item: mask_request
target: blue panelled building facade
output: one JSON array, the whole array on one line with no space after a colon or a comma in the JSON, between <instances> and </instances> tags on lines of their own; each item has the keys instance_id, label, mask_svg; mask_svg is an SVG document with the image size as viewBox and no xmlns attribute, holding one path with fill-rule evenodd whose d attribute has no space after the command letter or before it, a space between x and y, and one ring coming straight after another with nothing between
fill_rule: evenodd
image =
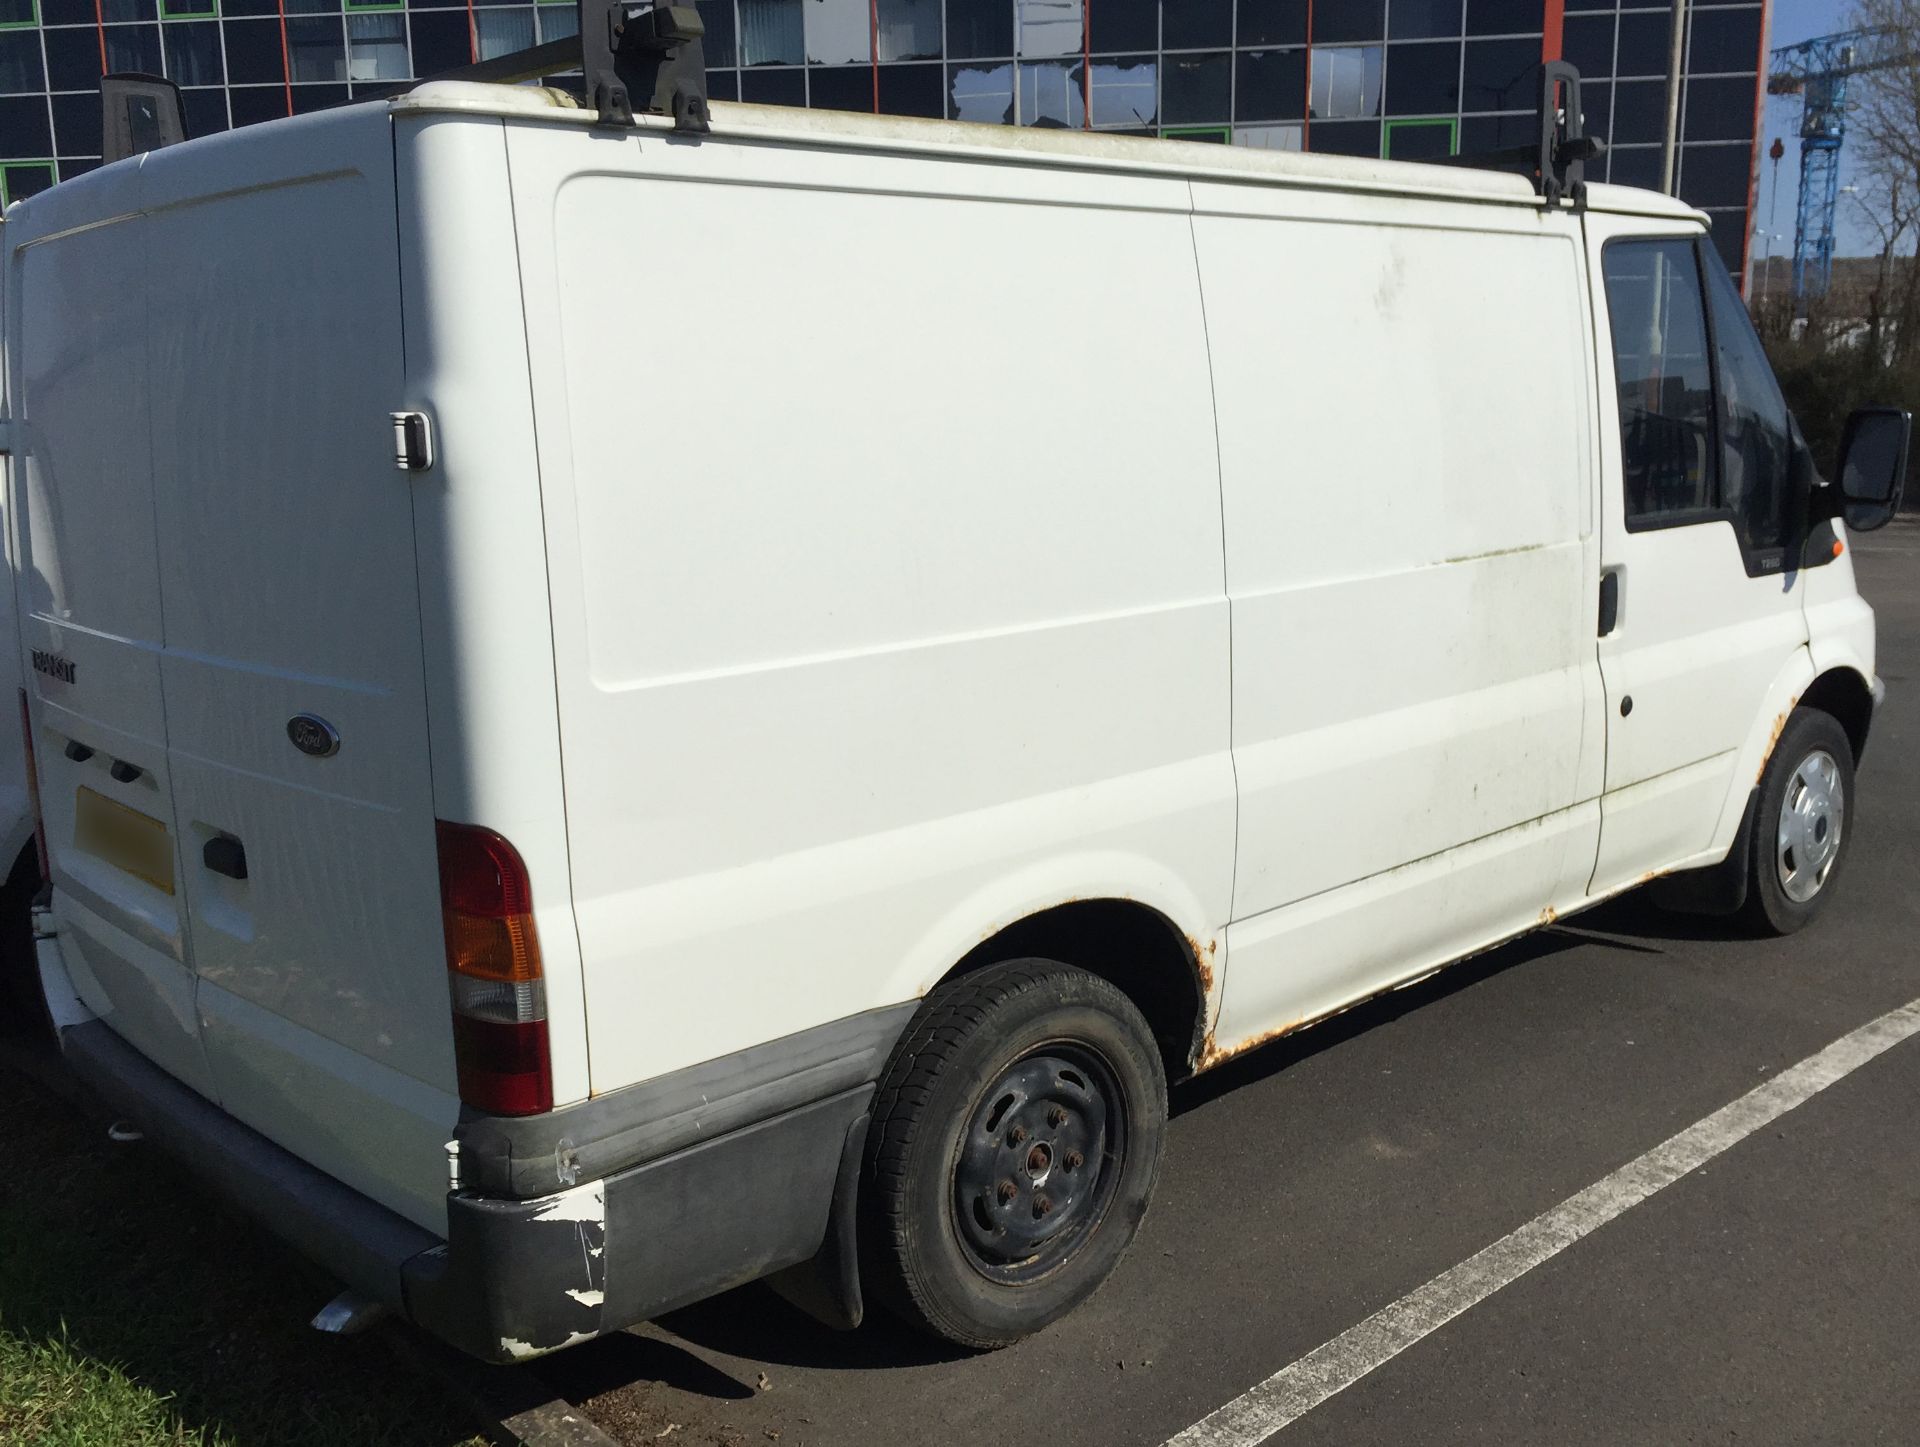
<instances>
[{"instance_id":1,"label":"blue panelled building facade","mask_svg":"<svg viewBox=\"0 0 1920 1447\"><path fill-rule=\"evenodd\" d=\"M699 0L713 98L1008 124L1098 129L1255 147L1420 159L1526 143L1533 135L1534 71L1542 59L1567 58L1583 72L1588 128L1612 143L1597 178L1658 186L1670 9L1629 0ZM110 70L165 74L182 87L192 136L403 90L413 79L573 33L578 16L572 0L0 0L0 204L18 199L96 166L101 146L97 78ZM1684 199L1713 213L1715 239L1736 277L1746 268L1768 22L1765 4L1694 1L1688 12L1678 189Z\"/></svg>"}]
</instances>

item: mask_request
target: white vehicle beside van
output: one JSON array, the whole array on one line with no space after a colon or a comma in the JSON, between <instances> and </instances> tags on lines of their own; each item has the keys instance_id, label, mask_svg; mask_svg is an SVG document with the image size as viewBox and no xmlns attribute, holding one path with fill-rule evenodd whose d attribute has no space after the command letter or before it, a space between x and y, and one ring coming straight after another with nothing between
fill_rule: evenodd
<instances>
[{"instance_id":1,"label":"white vehicle beside van","mask_svg":"<svg viewBox=\"0 0 1920 1447\"><path fill-rule=\"evenodd\" d=\"M38 959L67 1059L125 1113L362 1294L485 1359L531 1358L766 1275L829 1321L856 1324L871 1299L956 1344L992 1348L1034 1332L1092 1294L1128 1246L1157 1174L1168 1083L1651 878L1784 934L1828 905L1853 832L1854 774L1881 688L1846 540L1898 506L1906 415L1858 414L1834 486L1819 482L1700 213L1659 194L1581 183L1577 79L1548 68L1537 175L705 103L686 10L629 14L621 54L586 55L587 95L463 80L133 155L14 206L5 233L12 554L53 893Z\"/></svg>"},{"instance_id":2,"label":"white vehicle beside van","mask_svg":"<svg viewBox=\"0 0 1920 1447\"><path fill-rule=\"evenodd\" d=\"M37 977L34 971L30 909L43 877L34 832L35 813L29 795L25 748L25 696L21 689L14 591L9 577L0 589L0 1031L44 1029ZM11 464L8 391L6 383L6 288L0 284L0 538L10 537L11 506L7 478ZM0 256L4 255L6 227L0 216Z\"/></svg>"}]
</instances>

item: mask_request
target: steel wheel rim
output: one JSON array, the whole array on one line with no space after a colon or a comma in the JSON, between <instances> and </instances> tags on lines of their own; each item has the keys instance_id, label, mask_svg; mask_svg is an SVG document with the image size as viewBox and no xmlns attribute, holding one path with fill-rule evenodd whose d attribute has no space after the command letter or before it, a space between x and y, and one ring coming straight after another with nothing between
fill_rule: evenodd
<instances>
[{"instance_id":1,"label":"steel wheel rim","mask_svg":"<svg viewBox=\"0 0 1920 1447\"><path fill-rule=\"evenodd\" d=\"M959 1143L952 1176L951 1211L955 1235L968 1262L991 1281L1015 1285L1030 1283L1059 1269L1079 1251L1103 1219L1117 1191L1125 1160L1128 1121L1124 1095L1114 1072L1098 1052L1078 1043L1054 1042L1037 1047L1008 1066L976 1102Z\"/></svg>"},{"instance_id":2,"label":"steel wheel rim","mask_svg":"<svg viewBox=\"0 0 1920 1447\"><path fill-rule=\"evenodd\" d=\"M1823 889L1839 853L1845 821L1844 788L1836 759L1825 750L1815 749L1803 758L1788 781L1777 822L1775 860L1782 891L1795 903L1808 903Z\"/></svg>"}]
</instances>

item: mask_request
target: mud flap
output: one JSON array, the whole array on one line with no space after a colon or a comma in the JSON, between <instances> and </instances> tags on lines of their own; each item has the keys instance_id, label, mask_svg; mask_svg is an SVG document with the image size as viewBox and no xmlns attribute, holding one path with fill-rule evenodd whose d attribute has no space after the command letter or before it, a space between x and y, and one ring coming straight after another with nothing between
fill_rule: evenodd
<instances>
[{"instance_id":1,"label":"mud flap","mask_svg":"<svg viewBox=\"0 0 1920 1447\"><path fill-rule=\"evenodd\" d=\"M815 1257L767 1277L767 1284L788 1302L830 1328L849 1331L859 1328L865 1316L857 1249L858 1184L871 1115L864 1111L848 1128L835 1183L825 1238Z\"/></svg>"},{"instance_id":2,"label":"mud flap","mask_svg":"<svg viewBox=\"0 0 1920 1447\"><path fill-rule=\"evenodd\" d=\"M1722 916L1736 913L1745 905L1749 888L1752 840L1760 790L1751 789L1733 844L1726 858L1718 864L1663 877L1651 885L1653 899L1661 908L1678 913Z\"/></svg>"}]
</instances>

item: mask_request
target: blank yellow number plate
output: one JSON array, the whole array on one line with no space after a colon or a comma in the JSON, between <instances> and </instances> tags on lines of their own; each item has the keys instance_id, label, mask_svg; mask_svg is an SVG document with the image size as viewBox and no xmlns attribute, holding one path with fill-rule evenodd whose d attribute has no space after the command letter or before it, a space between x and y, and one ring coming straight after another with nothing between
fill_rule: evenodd
<instances>
[{"instance_id":1,"label":"blank yellow number plate","mask_svg":"<svg viewBox=\"0 0 1920 1447\"><path fill-rule=\"evenodd\" d=\"M82 849L104 859L170 896L175 893L171 844L166 824L82 786L77 789L76 816L76 844Z\"/></svg>"}]
</instances>

